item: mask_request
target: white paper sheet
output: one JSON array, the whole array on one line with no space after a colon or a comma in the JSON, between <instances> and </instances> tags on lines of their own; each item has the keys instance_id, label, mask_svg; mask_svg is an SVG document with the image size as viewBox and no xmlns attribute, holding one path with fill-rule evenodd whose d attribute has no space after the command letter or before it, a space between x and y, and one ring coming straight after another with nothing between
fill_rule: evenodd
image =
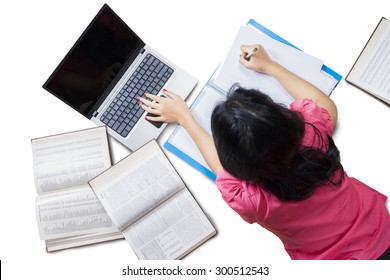
<instances>
[{"instance_id":1,"label":"white paper sheet","mask_svg":"<svg viewBox=\"0 0 390 280\"><path fill-rule=\"evenodd\" d=\"M315 85L329 95L337 81L322 72L323 61L306 53L273 39L265 34L249 26L241 27L229 52L219 72L212 81L227 92L234 83L238 83L244 87L257 89L271 96L274 101L288 105L294 100L282 86L272 77L268 75L250 70L246 68L239 63L239 55L241 54L240 45L246 45L261 44L265 49L271 58L292 72Z\"/></svg>"}]
</instances>

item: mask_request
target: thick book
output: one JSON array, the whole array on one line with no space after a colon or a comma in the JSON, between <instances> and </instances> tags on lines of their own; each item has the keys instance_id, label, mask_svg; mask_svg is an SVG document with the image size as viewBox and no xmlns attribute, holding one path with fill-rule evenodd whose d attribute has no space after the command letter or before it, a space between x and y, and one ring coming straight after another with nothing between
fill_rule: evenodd
<instances>
[{"instance_id":1,"label":"thick book","mask_svg":"<svg viewBox=\"0 0 390 280\"><path fill-rule=\"evenodd\" d=\"M364 47L345 79L349 83L385 102L390 104L390 26L390 22L386 18L382 17Z\"/></svg>"},{"instance_id":2,"label":"thick book","mask_svg":"<svg viewBox=\"0 0 390 280\"><path fill-rule=\"evenodd\" d=\"M40 238L45 241L47 251L54 251L106 241L123 238L121 234L115 227L97 197L89 186L88 181L111 166L111 160L107 136L107 132L105 127L94 128L37 138L31 140L33 158L34 180L38 195L36 199L36 215Z\"/></svg>"},{"instance_id":3,"label":"thick book","mask_svg":"<svg viewBox=\"0 0 390 280\"><path fill-rule=\"evenodd\" d=\"M247 69L239 64L240 46L242 45L261 44L267 51L270 57L297 75L310 82L316 86L329 96L341 79L341 75L325 65L323 61L313 56L302 51L287 41L255 21L251 19L246 26L242 26L239 30L226 58L221 65L217 68L199 94L195 99L190 109L195 118L205 130L211 133L211 127L210 123L212 111L216 103L226 98L226 94L233 85L237 83L244 87L257 89L270 96L276 102L289 106L293 99L285 89L281 87L273 77ZM178 124L164 145L164 147L204 174L214 181L216 177L207 165L195 144L185 130Z\"/></svg>"},{"instance_id":4,"label":"thick book","mask_svg":"<svg viewBox=\"0 0 390 280\"><path fill-rule=\"evenodd\" d=\"M90 185L100 200L115 225L125 238L139 259L151 259L155 260L170 259L180 259L217 233L216 230L194 198L177 172L156 141L152 140L89 182Z\"/></svg>"}]
</instances>

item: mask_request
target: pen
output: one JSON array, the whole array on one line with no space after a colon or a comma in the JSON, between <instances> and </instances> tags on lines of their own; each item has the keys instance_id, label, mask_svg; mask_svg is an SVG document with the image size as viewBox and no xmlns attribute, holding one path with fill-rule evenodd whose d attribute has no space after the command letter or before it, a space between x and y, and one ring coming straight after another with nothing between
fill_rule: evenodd
<instances>
[{"instance_id":1,"label":"pen","mask_svg":"<svg viewBox=\"0 0 390 280\"><path fill-rule=\"evenodd\" d=\"M247 61L249 61L251 57L257 50L257 48L254 48L253 50L244 57Z\"/></svg>"}]
</instances>

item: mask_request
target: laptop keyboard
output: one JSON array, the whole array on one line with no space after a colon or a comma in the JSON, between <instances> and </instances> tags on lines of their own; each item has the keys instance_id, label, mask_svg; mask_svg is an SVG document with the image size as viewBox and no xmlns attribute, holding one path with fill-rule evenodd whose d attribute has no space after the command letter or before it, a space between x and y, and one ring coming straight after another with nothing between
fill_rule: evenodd
<instances>
[{"instance_id":1,"label":"laptop keyboard","mask_svg":"<svg viewBox=\"0 0 390 280\"><path fill-rule=\"evenodd\" d=\"M151 54L147 54L143 60L117 95L100 118L102 122L115 131L123 137L126 137L145 111L140 107L137 98L142 96L146 93L154 94L155 95L162 89L169 78L173 74L173 69L168 66ZM155 126L159 127L163 124L152 122Z\"/></svg>"}]
</instances>

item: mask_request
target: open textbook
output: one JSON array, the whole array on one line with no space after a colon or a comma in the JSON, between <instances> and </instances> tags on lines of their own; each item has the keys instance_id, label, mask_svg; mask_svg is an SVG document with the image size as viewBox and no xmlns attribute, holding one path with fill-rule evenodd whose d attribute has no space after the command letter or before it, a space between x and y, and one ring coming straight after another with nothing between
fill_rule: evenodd
<instances>
[{"instance_id":1,"label":"open textbook","mask_svg":"<svg viewBox=\"0 0 390 280\"><path fill-rule=\"evenodd\" d=\"M99 200L89 186L88 181L111 166L111 161L106 130L105 126L39 138L31 139L33 158L35 186L38 194L36 201L36 214L40 237L45 243L48 251L53 251L121 238L124 238L113 225L111 220L105 211Z\"/></svg>"},{"instance_id":2,"label":"open textbook","mask_svg":"<svg viewBox=\"0 0 390 280\"><path fill-rule=\"evenodd\" d=\"M115 225L121 232L132 248L139 259L179 259L214 235L216 231L172 165L155 140L153 140L131 154L89 182L98 197Z\"/></svg>"},{"instance_id":3,"label":"open textbook","mask_svg":"<svg viewBox=\"0 0 390 280\"><path fill-rule=\"evenodd\" d=\"M380 21L371 36L346 77L346 81L367 92L387 103L390 104L390 22L386 18L382 17Z\"/></svg>"},{"instance_id":4,"label":"open textbook","mask_svg":"<svg viewBox=\"0 0 390 280\"><path fill-rule=\"evenodd\" d=\"M253 20L250 20L248 24L240 28L232 45L224 61L212 75L191 106L190 109L196 119L205 130L211 133L211 127L210 123L212 111L216 103L226 98L226 94L233 85L237 83L246 88L252 88L257 89L270 96L274 101L288 106L293 100L287 91L272 77L264 74L249 70L239 63L240 47L242 45L260 44L264 47L271 58L288 69L304 79L312 83L328 95L330 95L341 79L340 75L324 65L323 61L298 49L294 46L285 40ZM211 171L202 157L195 144L185 130L181 126L177 126L163 147L175 154L210 178L214 180L216 176Z\"/></svg>"}]
</instances>

